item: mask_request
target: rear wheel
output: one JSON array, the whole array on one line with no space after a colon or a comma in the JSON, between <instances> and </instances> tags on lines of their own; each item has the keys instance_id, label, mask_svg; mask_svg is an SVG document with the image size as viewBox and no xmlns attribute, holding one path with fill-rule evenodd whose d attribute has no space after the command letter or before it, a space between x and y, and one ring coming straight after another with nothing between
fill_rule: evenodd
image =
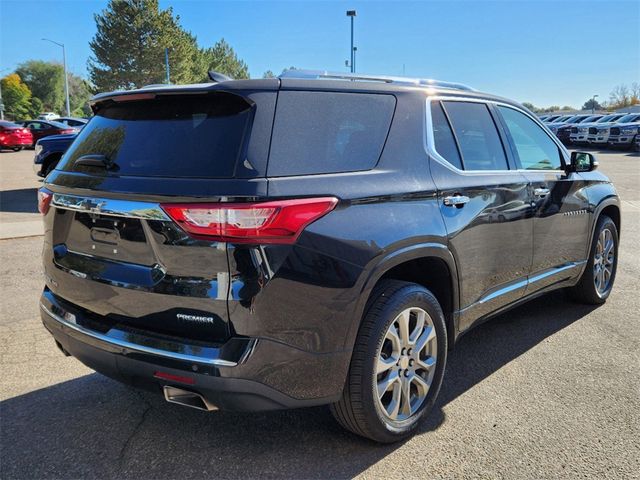
<instances>
[{"instance_id":1,"label":"rear wheel","mask_svg":"<svg viewBox=\"0 0 640 480\"><path fill-rule=\"evenodd\" d=\"M374 290L359 331L350 366L349 374L341 400L331 407L332 413L341 425L352 432L379 442L390 443L406 437L414 431L433 406L443 379L447 353L447 341L444 317L441 308L433 294L420 285L386 279Z\"/></svg>"},{"instance_id":2,"label":"rear wheel","mask_svg":"<svg viewBox=\"0 0 640 480\"><path fill-rule=\"evenodd\" d=\"M602 215L598 220L587 265L578 284L570 290L573 298L580 302L590 304L599 304L604 303L610 294L614 283L617 268L618 250L618 232L615 224L607 215Z\"/></svg>"},{"instance_id":3,"label":"rear wheel","mask_svg":"<svg viewBox=\"0 0 640 480\"><path fill-rule=\"evenodd\" d=\"M22 150L22 147L12 147L12 149L14 152L18 152Z\"/></svg>"}]
</instances>

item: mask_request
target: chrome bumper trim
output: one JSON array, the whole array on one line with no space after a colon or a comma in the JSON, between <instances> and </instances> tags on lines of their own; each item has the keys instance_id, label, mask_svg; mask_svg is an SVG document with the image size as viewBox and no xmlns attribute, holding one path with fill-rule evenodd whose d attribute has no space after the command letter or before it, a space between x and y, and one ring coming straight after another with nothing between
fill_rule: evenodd
<instances>
[{"instance_id":1,"label":"chrome bumper trim","mask_svg":"<svg viewBox=\"0 0 640 480\"><path fill-rule=\"evenodd\" d=\"M113 338L68 321L48 309L44 304L40 303L40 308L51 318L68 328L87 336L114 346L138 352L186 362L216 366L234 367L239 363L228 360L205 358L193 355L171 352L129 342L125 340Z\"/></svg>"}]
</instances>

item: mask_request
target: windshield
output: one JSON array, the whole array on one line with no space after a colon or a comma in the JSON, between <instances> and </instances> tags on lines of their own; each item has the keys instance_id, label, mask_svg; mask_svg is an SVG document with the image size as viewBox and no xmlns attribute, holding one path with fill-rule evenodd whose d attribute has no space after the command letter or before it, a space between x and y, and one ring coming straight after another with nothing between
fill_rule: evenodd
<instances>
[{"instance_id":1,"label":"windshield","mask_svg":"<svg viewBox=\"0 0 640 480\"><path fill-rule=\"evenodd\" d=\"M620 123L624 123L633 122L637 120L640 115L634 114L629 114L624 116L617 121Z\"/></svg>"}]
</instances>

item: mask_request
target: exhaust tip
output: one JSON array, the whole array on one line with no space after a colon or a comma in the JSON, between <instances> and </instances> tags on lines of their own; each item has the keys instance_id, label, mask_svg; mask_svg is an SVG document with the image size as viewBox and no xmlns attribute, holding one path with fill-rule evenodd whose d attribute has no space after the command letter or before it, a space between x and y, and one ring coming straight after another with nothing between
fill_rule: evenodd
<instances>
[{"instance_id":1,"label":"exhaust tip","mask_svg":"<svg viewBox=\"0 0 640 480\"><path fill-rule=\"evenodd\" d=\"M201 395L195 392L171 386L163 386L165 400L170 403L174 403L196 409L206 411L213 411L218 410L218 407L210 403Z\"/></svg>"}]
</instances>

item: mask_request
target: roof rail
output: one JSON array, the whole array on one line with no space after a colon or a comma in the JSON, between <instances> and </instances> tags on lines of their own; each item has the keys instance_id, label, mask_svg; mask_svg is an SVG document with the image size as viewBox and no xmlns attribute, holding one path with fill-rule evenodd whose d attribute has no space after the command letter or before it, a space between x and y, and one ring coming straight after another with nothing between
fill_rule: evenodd
<instances>
[{"instance_id":1,"label":"roof rail","mask_svg":"<svg viewBox=\"0 0 640 480\"><path fill-rule=\"evenodd\" d=\"M474 91L474 89L466 85L459 83L442 81L433 79L428 79L407 77L379 75L369 75L350 73L331 72L319 70L298 70L294 69L282 73L278 78L315 79L330 79L356 81L365 81L380 82L399 85L420 86L430 86L438 88L443 88L463 90Z\"/></svg>"}]
</instances>

